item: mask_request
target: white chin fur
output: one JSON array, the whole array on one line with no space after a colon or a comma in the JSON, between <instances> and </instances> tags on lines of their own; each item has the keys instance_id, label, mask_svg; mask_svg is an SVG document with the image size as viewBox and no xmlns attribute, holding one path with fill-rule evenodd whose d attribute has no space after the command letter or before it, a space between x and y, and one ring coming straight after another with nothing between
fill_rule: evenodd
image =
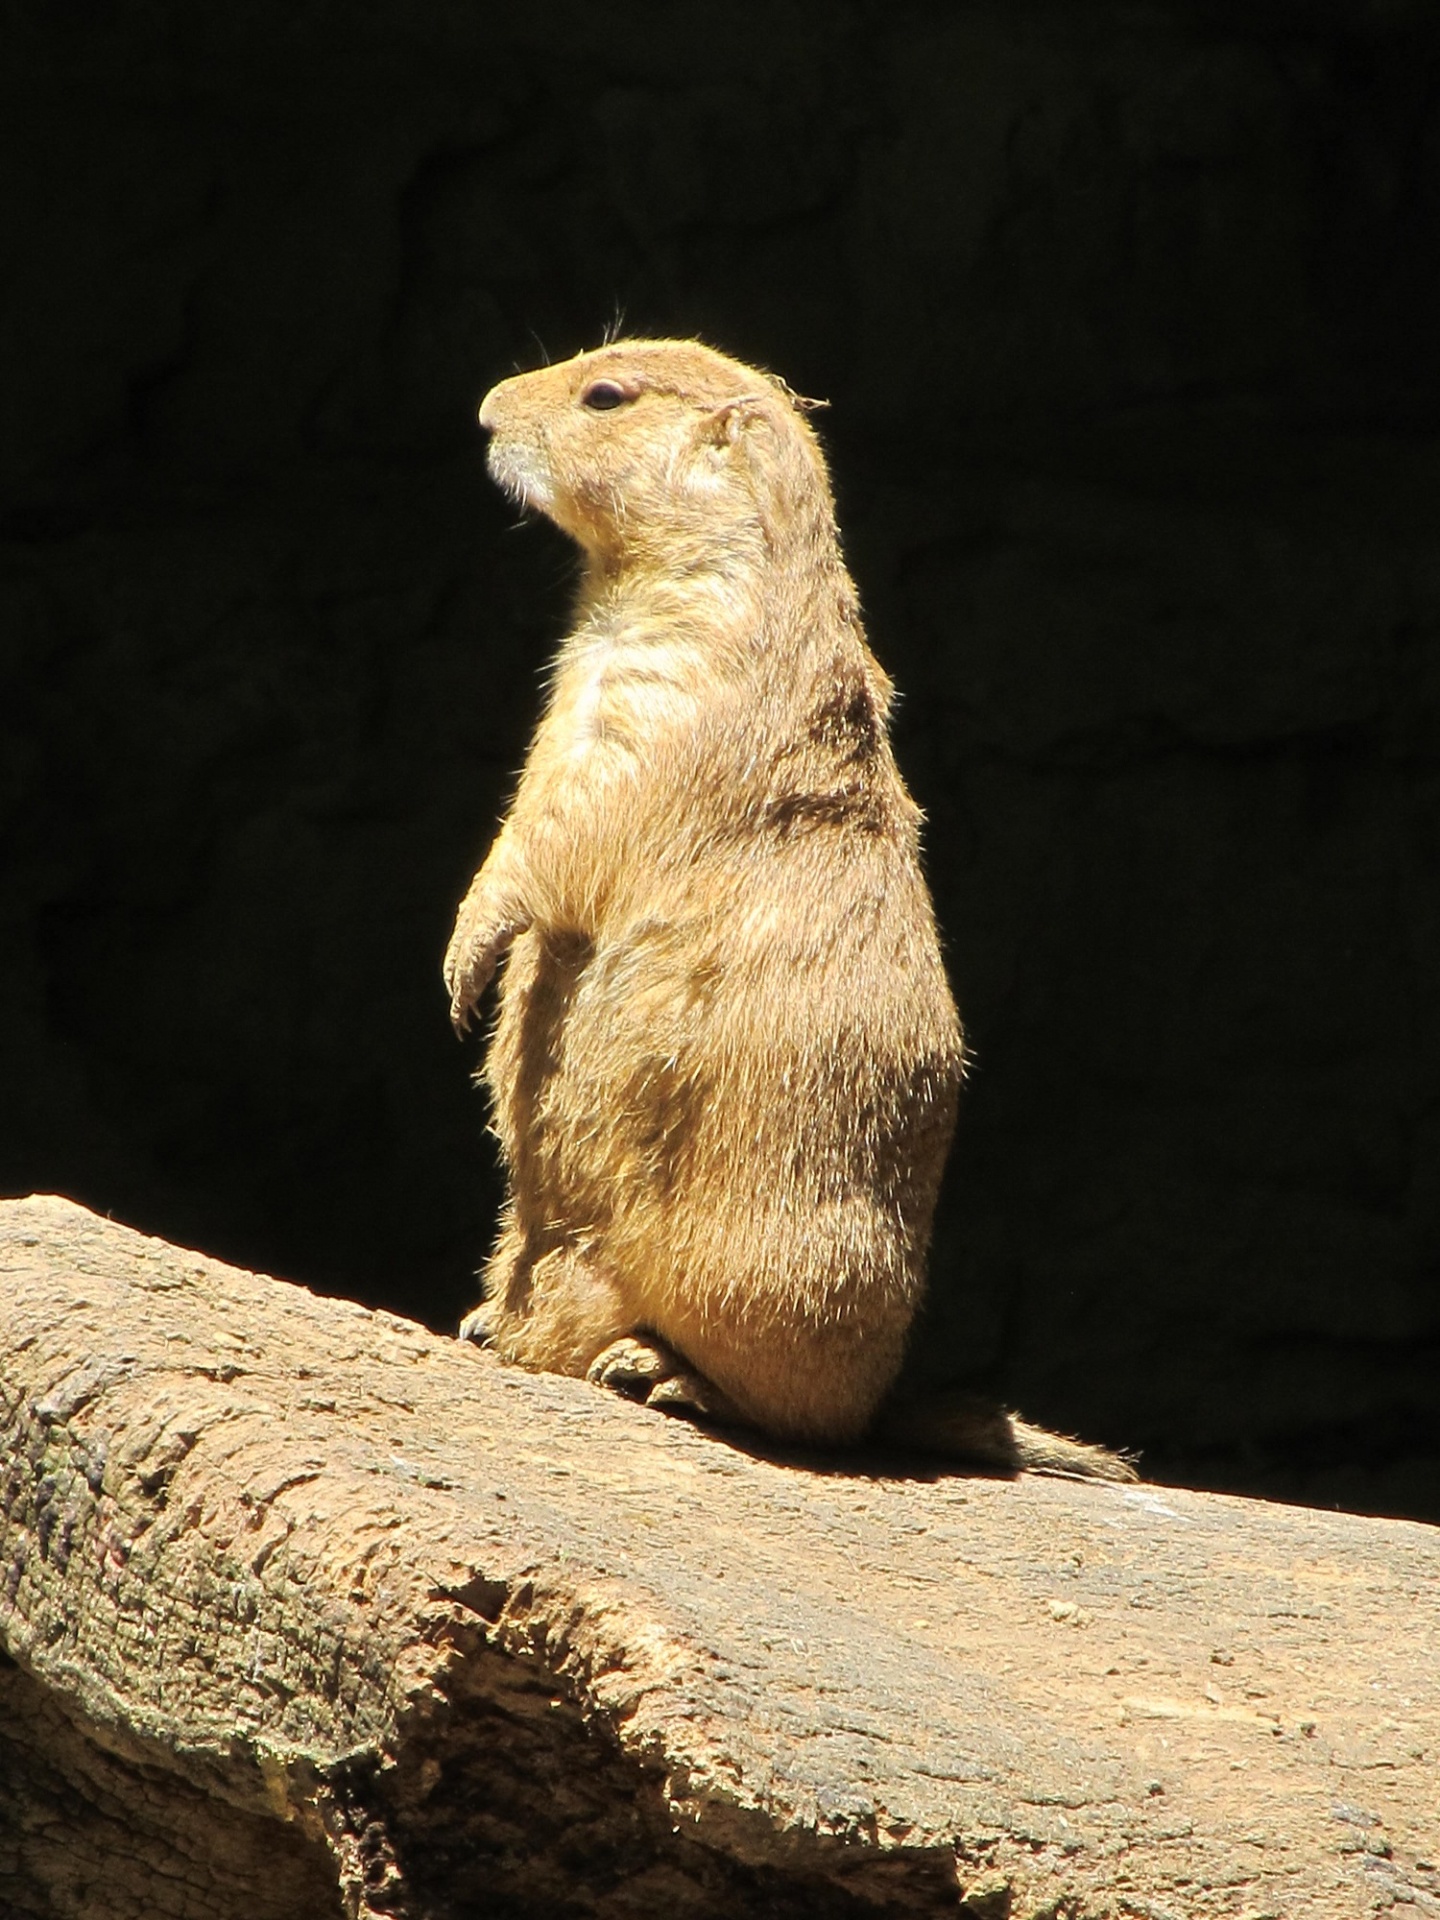
<instances>
[{"instance_id":1,"label":"white chin fur","mask_svg":"<svg viewBox=\"0 0 1440 1920\"><path fill-rule=\"evenodd\" d=\"M518 505L548 514L553 510L554 492L546 476L539 470L533 456L523 449L497 441L492 441L487 457L487 467L492 478Z\"/></svg>"}]
</instances>

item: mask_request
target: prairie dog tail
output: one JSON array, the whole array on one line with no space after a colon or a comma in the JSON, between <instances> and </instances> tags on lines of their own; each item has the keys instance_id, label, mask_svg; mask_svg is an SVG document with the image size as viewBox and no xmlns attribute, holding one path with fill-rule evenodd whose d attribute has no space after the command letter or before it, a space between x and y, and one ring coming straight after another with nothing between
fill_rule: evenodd
<instances>
[{"instance_id":1,"label":"prairie dog tail","mask_svg":"<svg viewBox=\"0 0 1440 1920\"><path fill-rule=\"evenodd\" d=\"M921 1400L908 1407L884 1406L872 1432L877 1440L948 1458L973 1460L1012 1472L1025 1471L1119 1482L1135 1482L1140 1478L1132 1459L1102 1447L1059 1435L1027 1422L994 1403L973 1395L949 1394Z\"/></svg>"}]
</instances>

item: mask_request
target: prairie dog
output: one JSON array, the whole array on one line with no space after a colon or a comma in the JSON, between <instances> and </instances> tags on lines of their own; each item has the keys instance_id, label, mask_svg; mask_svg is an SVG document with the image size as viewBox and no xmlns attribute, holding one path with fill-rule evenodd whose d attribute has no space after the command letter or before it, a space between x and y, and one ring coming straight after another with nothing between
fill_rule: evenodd
<instances>
[{"instance_id":1,"label":"prairie dog","mask_svg":"<svg viewBox=\"0 0 1440 1920\"><path fill-rule=\"evenodd\" d=\"M826 467L801 405L781 382L693 342L629 340L499 383L481 404L491 475L520 505L543 512L578 543L585 561L574 617L511 809L460 908L443 969L457 1029L465 1030L503 954L499 1017L484 1069L511 1188L480 1306L461 1327L513 1363L595 1379L648 1400L810 1442L853 1442L873 1431L922 1291L935 1199L952 1132L964 1053L919 856L919 820L886 735L892 686L864 640L856 593L841 557ZM988 1408L953 1413L933 1439L992 1460L1108 1471L1095 1448L1042 1460L1010 1417ZM890 1430L924 1440L913 1417Z\"/></svg>"}]
</instances>

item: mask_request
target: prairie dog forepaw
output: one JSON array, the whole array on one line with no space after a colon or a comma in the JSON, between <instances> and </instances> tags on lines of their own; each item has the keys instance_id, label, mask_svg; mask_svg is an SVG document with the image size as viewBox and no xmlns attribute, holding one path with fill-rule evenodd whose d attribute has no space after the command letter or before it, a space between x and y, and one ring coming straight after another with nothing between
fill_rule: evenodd
<instances>
[{"instance_id":1,"label":"prairie dog forepaw","mask_svg":"<svg viewBox=\"0 0 1440 1920\"><path fill-rule=\"evenodd\" d=\"M457 1033L463 1035L467 1030L496 968L505 941L468 930L463 917L455 929L444 960L443 975L450 997L450 1019Z\"/></svg>"},{"instance_id":2,"label":"prairie dog forepaw","mask_svg":"<svg viewBox=\"0 0 1440 1920\"><path fill-rule=\"evenodd\" d=\"M590 1365L586 1379L634 1400L661 1410L724 1423L738 1419L737 1411L726 1395L661 1342L641 1336L626 1336L610 1344Z\"/></svg>"}]
</instances>

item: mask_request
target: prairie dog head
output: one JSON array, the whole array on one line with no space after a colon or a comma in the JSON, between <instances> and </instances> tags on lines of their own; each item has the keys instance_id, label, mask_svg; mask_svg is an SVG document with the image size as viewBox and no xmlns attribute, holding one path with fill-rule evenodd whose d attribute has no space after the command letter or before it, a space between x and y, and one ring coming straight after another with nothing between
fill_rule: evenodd
<instances>
[{"instance_id":1,"label":"prairie dog head","mask_svg":"<svg viewBox=\"0 0 1440 1920\"><path fill-rule=\"evenodd\" d=\"M833 508L823 460L798 403L782 383L693 341L620 341L564 362L500 382L484 399L478 416L492 436L488 457L490 475L518 502L546 514L602 566L691 563L703 557L761 555L797 536L813 538L819 521L833 534Z\"/></svg>"}]
</instances>

